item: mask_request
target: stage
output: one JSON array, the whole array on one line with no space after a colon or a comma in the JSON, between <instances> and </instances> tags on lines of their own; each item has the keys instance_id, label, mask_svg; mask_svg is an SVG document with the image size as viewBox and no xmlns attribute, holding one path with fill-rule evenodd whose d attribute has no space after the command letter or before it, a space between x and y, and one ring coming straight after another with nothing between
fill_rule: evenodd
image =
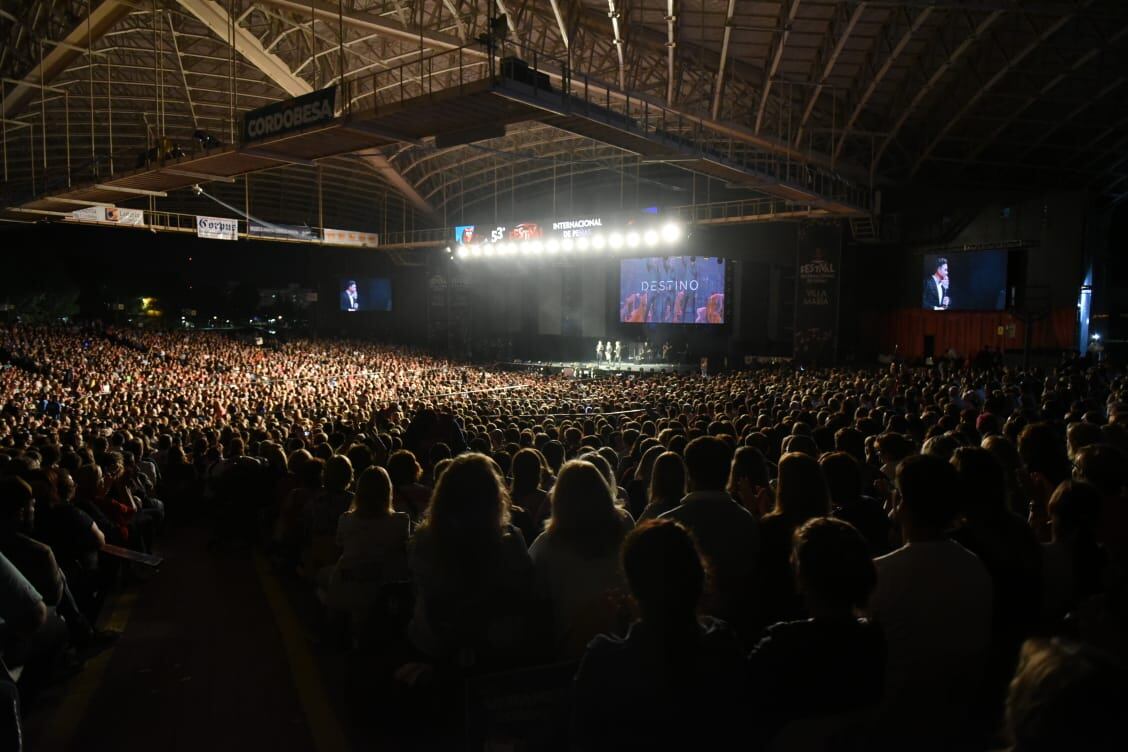
<instances>
[{"instance_id":1,"label":"stage","mask_svg":"<svg viewBox=\"0 0 1128 752\"><path fill-rule=\"evenodd\" d=\"M572 376L606 376L620 374L670 374L677 373L684 374L700 372L700 365L664 363L641 363L625 361L522 361L518 360L505 363L505 367L515 370L534 370L545 373L561 373Z\"/></svg>"}]
</instances>

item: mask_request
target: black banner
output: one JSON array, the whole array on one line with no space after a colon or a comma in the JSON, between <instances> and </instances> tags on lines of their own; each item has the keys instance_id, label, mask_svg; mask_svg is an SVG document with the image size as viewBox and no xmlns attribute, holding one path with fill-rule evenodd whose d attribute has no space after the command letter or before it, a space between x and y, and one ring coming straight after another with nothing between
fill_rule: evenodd
<instances>
[{"instance_id":1,"label":"black banner","mask_svg":"<svg viewBox=\"0 0 1128 752\"><path fill-rule=\"evenodd\" d=\"M248 142L267 138L332 120L335 115L336 85L284 101L274 103L244 114L243 141Z\"/></svg>"},{"instance_id":2,"label":"black banner","mask_svg":"<svg viewBox=\"0 0 1128 752\"><path fill-rule=\"evenodd\" d=\"M796 302L794 332L794 357L800 364L828 365L834 362L837 342L841 251L841 234L838 224L801 224L798 231L796 275Z\"/></svg>"}]
</instances>

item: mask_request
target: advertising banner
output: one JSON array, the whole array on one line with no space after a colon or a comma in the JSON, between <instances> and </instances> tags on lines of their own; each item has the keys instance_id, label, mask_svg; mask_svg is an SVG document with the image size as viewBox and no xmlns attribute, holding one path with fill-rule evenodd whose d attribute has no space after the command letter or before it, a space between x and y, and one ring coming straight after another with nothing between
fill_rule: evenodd
<instances>
[{"instance_id":1,"label":"advertising banner","mask_svg":"<svg viewBox=\"0 0 1128 752\"><path fill-rule=\"evenodd\" d=\"M325 243L344 246L374 248L378 247L378 234L376 233L325 228L323 239Z\"/></svg>"},{"instance_id":2,"label":"advertising banner","mask_svg":"<svg viewBox=\"0 0 1128 752\"><path fill-rule=\"evenodd\" d=\"M238 236L238 220L234 219L203 216L197 216L197 236L203 238L225 240L236 240Z\"/></svg>"},{"instance_id":3,"label":"advertising banner","mask_svg":"<svg viewBox=\"0 0 1128 752\"><path fill-rule=\"evenodd\" d=\"M70 218L77 221L106 223L130 226L144 226L144 214L143 210L112 207L93 206L77 210L71 213Z\"/></svg>"},{"instance_id":4,"label":"advertising banner","mask_svg":"<svg viewBox=\"0 0 1128 752\"><path fill-rule=\"evenodd\" d=\"M281 102L273 103L245 114L242 137L244 142L259 140L297 130L333 120L335 113L336 85Z\"/></svg>"},{"instance_id":5,"label":"advertising banner","mask_svg":"<svg viewBox=\"0 0 1128 752\"><path fill-rule=\"evenodd\" d=\"M838 322L841 251L840 229L835 225L799 225L797 248L796 281L796 302L794 332L794 358L802 364L825 365L833 363L836 351Z\"/></svg>"},{"instance_id":6,"label":"advertising banner","mask_svg":"<svg viewBox=\"0 0 1128 752\"><path fill-rule=\"evenodd\" d=\"M301 240L307 241L320 239L320 232L314 227L262 222L249 219L247 234L252 237L278 239Z\"/></svg>"}]
</instances>

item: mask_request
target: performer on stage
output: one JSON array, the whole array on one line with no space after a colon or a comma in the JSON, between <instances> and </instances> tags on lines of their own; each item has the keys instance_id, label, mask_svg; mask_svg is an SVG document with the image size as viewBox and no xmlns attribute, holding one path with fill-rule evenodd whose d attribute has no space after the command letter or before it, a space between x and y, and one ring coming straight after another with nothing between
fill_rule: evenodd
<instances>
[{"instance_id":1,"label":"performer on stage","mask_svg":"<svg viewBox=\"0 0 1128 752\"><path fill-rule=\"evenodd\" d=\"M608 364L612 361L613 349L612 342L609 340L606 344L604 351L605 360Z\"/></svg>"},{"instance_id":2,"label":"performer on stage","mask_svg":"<svg viewBox=\"0 0 1128 752\"><path fill-rule=\"evenodd\" d=\"M622 351L621 346L621 342L617 340L614 346L614 358L616 362L621 362L621 357Z\"/></svg>"},{"instance_id":3,"label":"performer on stage","mask_svg":"<svg viewBox=\"0 0 1128 752\"><path fill-rule=\"evenodd\" d=\"M602 360L604 347L603 346L602 340L598 340L596 347L596 359L595 359L597 363Z\"/></svg>"}]
</instances>

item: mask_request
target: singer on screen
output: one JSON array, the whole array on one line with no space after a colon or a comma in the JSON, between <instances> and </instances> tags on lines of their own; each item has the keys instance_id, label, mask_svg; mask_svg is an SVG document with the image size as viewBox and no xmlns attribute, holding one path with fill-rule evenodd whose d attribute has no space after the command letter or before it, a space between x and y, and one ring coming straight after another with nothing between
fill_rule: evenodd
<instances>
[{"instance_id":1,"label":"singer on screen","mask_svg":"<svg viewBox=\"0 0 1128 752\"><path fill-rule=\"evenodd\" d=\"M345 289L341 294L341 309L347 311L357 311L359 308L357 289L357 285L355 281L349 280L346 285Z\"/></svg>"},{"instance_id":2,"label":"singer on screen","mask_svg":"<svg viewBox=\"0 0 1128 752\"><path fill-rule=\"evenodd\" d=\"M950 307L949 286L949 272L947 259L939 256L933 265L933 271L924 281L922 300L922 307L937 310L946 310Z\"/></svg>"}]
</instances>

